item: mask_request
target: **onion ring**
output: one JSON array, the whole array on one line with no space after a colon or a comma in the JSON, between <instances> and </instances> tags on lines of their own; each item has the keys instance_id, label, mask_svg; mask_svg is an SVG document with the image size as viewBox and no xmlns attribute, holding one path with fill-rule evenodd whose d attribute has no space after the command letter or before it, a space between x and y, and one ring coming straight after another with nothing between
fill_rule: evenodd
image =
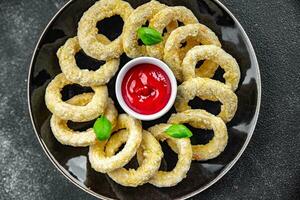
<instances>
[{"instance_id":1,"label":"onion ring","mask_svg":"<svg viewBox=\"0 0 300 200\"><path fill-rule=\"evenodd\" d=\"M111 172L108 172L108 176L118 183L124 186L136 187L145 183L157 172L160 166L162 157L163 157L163 153L161 147L159 143L152 134L146 131L143 131L143 136L141 144L138 150L144 157L144 159L140 166L136 169L130 169L128 170L124 168L120 168ZM107 156L113 156L122 144L126 142L128 138L128 130L121 130L112 136L107 143L105 152Z\"/></svg>"},{"instance_id":2,"label":"onion ring","mask_svg":"<svg viewBox=\"0 0 300 200\"><path fill-rule=\"evenodd\" d=\"M50 126L54 136L61 144L68 145L76 147L85 147L90 145L94 143L97 139L92 127L84 131L75 131L69 128L67 124L67 120L60 119L60 118L54 115L52 115L50 122ZM113 128L116 126L118 113L114 105L114 104L113 100L109 98L108 101L107 107L105 110L104 114L111 123ZM72 105L83 106L85 105L92 100L93 94L94 93L85 93L74 96L66 102Z\"/></svg>"},{"instance_id":3,"label":"onion ring","mask_svg":"<svg viewBox=\"0 0 300 200\"><path fill-rule=\"evenodd\" d=\"M139 47L138 40L137 30L149 20L158 12L167 6L158 2L158 1L153 0L140 6L135 9L125 22L123 30L123 47L125 52L128 57L134 58L147 55L146 45L145 47L144 45L140 46Z\"/></svg>"},{"instance_id":4,"label":"onion ring","mask_svg":"<svg viewBox=\"0 0 300 200\"><path fill-rule=\"evenodd\" d=\"M100 0L88 9L83 15L79 22L78 27L78 37L79 43L81 47L87 55L96 59L101 60L106 60L112 58L117 58L123 53L122 40L122 34L117 38L107 45L103 43L97 39L98 29L96 28L97 22L109 17L116 15L120 15L125 22L133 10L129 3L121 0Z\"/></svg>"},{"instance_id":5,"label":"onion ring","mask_svg":"<svg viewBox=\"0 0 300 200\"><path fill-rule=\"evenodd\" d=\"M123 149L115 155L111 157L106 156L104 149L107 141L97 141L90 146L88 155L91 166L94 170L100 172L105 173L113 171L126 165L133 157L136 153L139 146L142 140L142 126L140 121L133 118L126 114L121 114L118 116L117 129L122 129L126 128L129 133L128 139Z\"/></svg>"},{"instance_id":6,"label":"onion ring","mask_svg":"<svg viewBox=\"0 0 300 200\"><path fill-rule=\"evenodd\" d=\"M195 67L196 65L199 60L210 60L218 64L225 72L223 76L225 80L225 84L228 85L234 92L237 88L239 83L240 77L240 71L239 66L235 59L229 54L227 53L222 49L221 48L214 45L199 45L201 46L196 46L191 49L186 55L182 63L182 69L183 79L186 80L196 77L195 71Z\"/></svg>"},{"instance_id":7,"label":"onion ring","mask_svg":"<svg viewBox=\"0 0 300 200\"><path fill-rule=\"evenodd\" d=\"M172 141L176 144L176 148L179 150L178 153L178 160L176 165L174 169L171 171L165 172L167 171L158 171L149 181L149 183L158 187L167 187L174 186L185 178L187 173L190 168L192 156L192 149L190 141L188 138L176 139L170 137L165 134L164 131L171 125L169 124L158 124L148 129L157 139L162 140ZM137 156L139 164L140 163L142 163L144 158L142 154L138 152Z\"/></svg>"},{"instance_id":8,"label":"onion ring","mask_svg":"<svg viewBox=\"0 0 300 200\"><path fill-rule=\"evenodd\" d=\"M220 112L218 116L222 118L225 123L230 121L234 117L237 107L238 100L236 95L229 87L222 83L218 81L206 78L197 77L184 82L179 86L178 85L177 96L175 102L175 107L177 112L181 112L192 108L188 105L189 100L192 100L196 96L204 100L219 101L222 103Z\"/></svg>"},{"instance_id":9,"label":"onion ring","mask_svg":"<svg viewBox=\"0 0 300 200\"><path fill-rule=\"evenodd\" d=\"M101 66L97 71L91 71L86 69L82 70L77 66L75 58L76 53L82 49L79 45L78 38L74 37L67 40L65 44L58 50L57 55L62 72L64 73L67 79L75 83L77 83L83 86L94 86L103 85L109 82L110 78L114 76L118 69L119 65L119 59L113 59L107 60L105 64ZM108 44L110 42L105 36L101 35L97 35L97 39L104 44Z\"/></svg>"},{"instance_id":10,"label":"onion ring","mask_svg":"<svg viewBox=\"0 0 300 200\"><path fill-rule=\"evenodd\" d=\"M226 126L222 119L211 114L203 110L199 109L195 109L191 110L187 110L180 113L172 114L167 123L178 124L188 123L192 125L195 121L202 129L209 129L214 131L214 137L207 144L203 145L192 145L193 155L193 160L197 160L200 161L212 159L218 156L222 152L223 152L227 144L228 139L228 135ZM178 151L173 141L171 141L168 143L175 152Z\"/></svg>"},{"instance_id":11,"label":"onion ring","mask_svg":"<svg viewBox=\"0 0 300 200\"><path fill-rule=\"evenodd\" d=\"M149 26L155 29L162 34L165 27L167 27L170 23L178 20L179 21L186 25L187 24L191 24L198 23L197 19L191 11L185 7L181 6L176 6L174 7L169 7L165 8L157 13L150 21ZM168 37L168 35L164 35L164 40L161 42L155 45L149 46L147 46L147 51L148 55L162 60L163 56L165 43Z\"/></svg>"},{"instance_id":12,"label":"onion ring","mask_svg":"<svg viewBox=\"0 0 300 200\"><path fill-rule=\"evenodd\" d=\"M182 74L182 67L181 65L186 52L196 45L202 44L206 45L210 44L215 45L221 47L221 44L214 32L204 25L199 23L197 24L190 24L177 28L171 33L166 42L164 50L164 60L170 67L174 73L175 77L180 81L183 81ZM206 60L202 66L198 69L196 71L197 76L203 77L207 77L209 78L213 76L218 66L217 64L211 61ZM181 49L181 45L183 42L187 42L187 46L182 48Z\"/></svg>"},{"instance_id":13,"label":"onion ring","mask_svg":"<svg viewBox=\"0 0 300 200\"><path fill-rule=\"evenodd\" d=\"M45 102L48 109L55 115L64 120L70 120L74 122L83 122L92 120L103 114L107 105L108 93L106 86L91 86L95 93L92 99L89 103L84 106L80 106L72 105L67 103L62 100L62 96L60 92L63 88L65 86L73 83L67 79L63 73L56 76L49 84L46 89L45 96Z\"/></svg>"}]
</instances>

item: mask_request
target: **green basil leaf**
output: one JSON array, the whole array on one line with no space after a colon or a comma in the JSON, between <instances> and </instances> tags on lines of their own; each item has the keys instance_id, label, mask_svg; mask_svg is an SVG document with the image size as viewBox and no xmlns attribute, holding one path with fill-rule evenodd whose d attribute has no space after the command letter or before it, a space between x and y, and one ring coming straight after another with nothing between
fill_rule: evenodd
<instances>
[{"instance_id":1,"label":"green basil leaf","mask_svg":"<svg viewBox=\"0 0 300 200\"><path fill-rule=\"evenodd\" d=\"M148 27L142 27L137 30L138 35L139 39L141 39L144 44L147 45L154 45L161 42L163 39L163 38L160 33L156 30L152 28Z\"/></svg>"},{"instance_id":2,"label":"green basil leaf","mask_svg":"<svg viewBox=\"0 0 300 200\"><path fill-rule=\"evenodd\" d=\"M167 128L165 132L170 136L176 138L188 138L192 136L193 135L191 131L185 126L181 124L173 124L175 125L171 125L168 129Z\"/></svg>"},{"instance_id":3,"label":"green basil leaf","mask_svg":"<svg viewBox=\"0 0 300 200\"><path fill-rule=\"evenodd\" d=\"M105 116L102 116L96 120L93 126L93 129L95 133L97 138L102 141L103 140L107 140L110 136L112 128L112 124L111 123Z\"/></svg>"}]
</instances>

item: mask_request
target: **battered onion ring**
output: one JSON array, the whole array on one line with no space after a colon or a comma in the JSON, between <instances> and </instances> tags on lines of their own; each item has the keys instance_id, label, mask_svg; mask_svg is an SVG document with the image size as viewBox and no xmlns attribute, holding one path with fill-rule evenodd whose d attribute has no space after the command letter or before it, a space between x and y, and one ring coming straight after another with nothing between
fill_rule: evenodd
<instances>
[{"instance_id":1,"label":"battered onion ring","mask_svg":"<svg viewBox=\"0 0 300 200\"><path fill-rule=\"evenodd\" d=\"M92 128L90 128L85 131L75 131L69 128L67 124L67 120L63 120L58 117L54 115L52 115L50 122L50 126L54 136L61 144L68 145L76 147L84 147L88 146L92 144L96 141L96 136ZM113 100L109 98L107 107L105 110L104 114L111 123L113 128L116 126L118 113L114 105L114 104ZM74 105L83 106L90 102L93 96L93 93L82 93L84 94L77 95L67 101L67 103Z\"/></svg>"},{"instance_id":2,"label":"battered onion ring","mask_svg":"<svg viewBox=\"0 0 300 200\"><path fill-rule=\"evenodd\" d=\"M164 52L164 61L169 65L173 72L176 78L180 81L182 81L182 69L181 65L186 52L196 45L203 44L205 45L210 44L215 45L221 47L221 44L214 32L204 25L199 23L197 24L189 24L178 28L173 31L168 38L165 45ZM206 60L202 66L198 69L196 71L197 76L206 77L212 77L217 69L218 65L212 61ZM183 42L187 42L187 46L181 49L181 46Z\"/></svg>"},{"instance_id":3,"label":"battered onion ring","mask_svg":"<svg viewBox=\"0 0 300 200\"><path fill-rule=\"evenodd\" d=\"M230 121L234 116L237 109L237 105L238 101L237 97L233 91L229 87L222 83L218 81L206 78L197 77L184 82L179 86L178 85L177 96L175 102L175 107L177 112L181 112L192 108L188 105L189 100L192 100L196 96L204 100L219 101L222 103L220 112L218 116L222 118L225 123Z\"/></svg>"},{"instance_id":4,"label":"battered onion ring","mask_svg":"<svg viewBox=\"0 0 300 200\"><path fill-rule=\"evenodd\" d=\"M78 37L79 43L81 47L87 55L96 59L101 60L106 60L112 58L117 58L123 53L122 40L122 34L117 38L107 45L103 43L97 39L98 31L96 26L97 22L109 17L116 15L120 15L125 22L133 10L129 3L121 0L100 0L88 9L83 15L79 22L78 27Z\"/></svg>"},{"instance_id":5,"label":"battered onion ring","mask_svg":"<svg viewBox=\"0 0 300 200\"><path fill-rule=\"evenodd\" d=\"M76 53L81 50L77 37L75 37L67 40L65 44L58 50L57 55L62 72L64 73L67 79L75 83L77 83L83 86L92 86L103 85L109 82L110 78L114 76L118 69L119 65L119 59L113 59L107 60L105 64L101 66L98 70L92 71L85 69L81 69L77 66L75 58ZM104 44L108 44L110 42L105 36L101 35L97 35L98 40Z\"/></svg>"},{"instance_id":6,"label":"battered onion ring","mask_svg":"<svg viewBox=\"0 0 300 200\"><path fill-rule=\"evenodd\" d=\"M137 30L149 20L159 11L166 7L166 5L160 3L157 1L153 0L136 8L128 18L125 22L123 30L123 47L125 52L127 56L133 58L147 55L146 46L143 45L139 47L138 40Z\"/></svg>"},{"instance_id":7,"label":"battered onion ring","mask_svg":"<svg viewBox=\"0 0 300 200\"><path fill-rule=\"evenodd\" d=\"M227 144L228 138L227 129L225 124L222 119L211 114L203 110L199 109L195 109L191 110L187 110L180 113L172 114L167 123L177 124L181 124L186 123L192 124L189 122L197 122L199 128L200 124L202 129L209 129L214 131L214 137L207 144L203 145L192 145L193 155L193 159L200 161L205 160L212 159L218 156L222 152L223 152ZM176 147L172 141L168 143L175 152L178 151Z\"/></svg>"},{"instance_id":8,"label":"battered onion ring","mask_svg":"<svg viewBox=\"0 0 300 200\"><path fill-rule=\"evenodd\" d=\"M167 187L174 186L185 178L191 164L192 154L192 150L190 141L188 138L176 139L170 137L165 134L164 131L171 125L169 124L158 124L148 129L157 139L162 140L172 141L176 144L176 148L179 150L177 163L174 169L171 171L165 172L167 171L158 171L149 181L149 183L158 187ZM138 152L137 156L139 164L140 163L142 163L144 158L142 154Z\"/></svg>"},{"instance_id":9,"label":"battered onion ring","mask_svg":"<svg viewBox=\"0 0 300 200\"><path fill-rule=\"evenodd\" d=\"M157 172L160 166L162 157L163 157L163 153L161 147L159 143L152 134L146 131L143 131L143 136L141 144L138 150L144 157L144 159L140 166L136 169L129 169L121 168L111 172L108 172L108 176L118 183L124 186L136 187L145 183ZM107 143L106 148L106 156L113 156L122 144L127 141L128 137L128 130L121 130L112 136Z\"/></svg>"},{"instance_id":10,"label":"battered onion ring","mask_svg":"<svg viewBox=\"0 0 300 200\"><path fill-rule=\"evenodd\" d=\"M67 79L63 73L56 76L49 84L46 89L45 96L45 102L48 109L55 115L64 120L70 120L74 122L83 122L92 120L104 113L105 109L107 105L108 93L106 86L91 86L95 93L92 99L89 103L84 106L80 106L72 105L67 103L62 100L62 96L60 92L63 88L65 86L73 83Z\"/></svg>"},{"instance_id":11,"label":"battered onion ring","mask_svg":"<svg viewBox=\"0 0 300 200\"><path fill-rule=\"evenodd\" d=\"M164 29L168 25L173 21L179 21L186 25L187 24L191 24L198 23L197 19L191 11L185 7L181 6L177 6L173 7L169 7L165 8L157 13L150 21L149 26L155 29L162 34ZM165 43L169 35L165 35L163 41L155 45L149 46L147 46L147 51L148 55L162 60L163 56Z\"/></svg>"},{"instance_id":12,"label":"battered onion ring","mask_svg":"<svg viewBox=\"0 0 300 200\"><path fill-rule=\"evenodd\" d=\"M195 67L198 61L201 60L210 60L216 63L222 68L223 68L225 72L223 76L225 80L225 84L228 85L234 92L237 88L239 83L240 77L240 71L239 66L235 59L229 54L227 53L222 49L221 48L214 45L199 45L201 46L196 46L189 51L188 52L185 57L182 63L182 69L183 79L186 80L196 77L195 71Z\"/></svg>"},{"instance_id":13,"label":"battered onion ring","mask_svg":"<svg viewBox=\"0 0 300 200\"><path fill-rule=\"evenodd\" d=\"M118 118L117 129L122 129L126 128L129 132L128 139L123 149L115 155L111 157L107 157L104 150L107 141L97 141L89 147L89 159L92 168L96 171L104 173L110 172L126 165L132 158L135 154L142 140L142 126L140 121L133 118L126 114L120 114Z\"/></svg>"}]
</instances>

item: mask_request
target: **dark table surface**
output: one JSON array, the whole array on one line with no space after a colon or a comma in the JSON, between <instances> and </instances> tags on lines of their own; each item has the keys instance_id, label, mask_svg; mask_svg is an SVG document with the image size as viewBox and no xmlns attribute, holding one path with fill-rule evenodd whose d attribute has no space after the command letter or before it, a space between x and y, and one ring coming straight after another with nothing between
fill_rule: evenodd
<instances>
[{"instance_id":1,"label":"dark table surface","mask_svg":"<svg viewBox=\"0 0 300 200\"><path fill-rule=\"evenodd\" d=\"M267 1L255 0L221 0L229 8L241 23L250 37L258 58L262 79L262 102L260 115L254 135L245 152L237 163L227 175L210 188L192 199L224 199L228 200L243 199L276 199L293 200L300 199L300 77L300 0L272 0ZM95 199L72 184L58 172L45 155L36 138L31 125L27 107L26 89L28 68L32 52L40 34L50 19L67 0L0 0L0 157L0 199L24 199L32 200L49 199L54 200L65 199Z\"/></svg>"}]
</instances>

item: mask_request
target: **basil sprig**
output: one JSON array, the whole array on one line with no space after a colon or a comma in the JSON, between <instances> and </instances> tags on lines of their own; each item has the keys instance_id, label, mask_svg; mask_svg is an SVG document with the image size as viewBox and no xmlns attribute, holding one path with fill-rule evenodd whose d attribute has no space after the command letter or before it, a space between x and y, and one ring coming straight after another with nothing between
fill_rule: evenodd
<instances>
[{"instance_id":1,"label":"basil sprig","mask_svg":"<svg viewBox=\"0 0 300 200\"><path fill-rule=\"evenodd\" d=\"M102 140L106 140L109 139L111 132L112 128L112 124L111 123L105 116L102 116L96 120L93 126L93 129L95 133L97 138L102 141Z\"/></svg>"},{"instance_id":2,"label":"basil sprig","mask_svg":"<svg viewBox=\"0 0 300 200\"><path fill-rule=\"evenodd\" d=\"M174 124L172 125L167 129L164 131L170 136L176 138L188 138L192 136L193 135L191 131L185 126L181 124Z\"/></svg>"},{"instance_id":3,"label":"basil sprig","mask_svg":"<svg viewBox=\"0 0 300 200\"><path fill-rule=\"evenodd\" d=\"M149 27L142 27L137 30L138 35L138 38L141 39L144 44L149 46L150 45L154 45L160 43L163 39L161 33L154 29Z\"/></svg>"}]
</instances>

